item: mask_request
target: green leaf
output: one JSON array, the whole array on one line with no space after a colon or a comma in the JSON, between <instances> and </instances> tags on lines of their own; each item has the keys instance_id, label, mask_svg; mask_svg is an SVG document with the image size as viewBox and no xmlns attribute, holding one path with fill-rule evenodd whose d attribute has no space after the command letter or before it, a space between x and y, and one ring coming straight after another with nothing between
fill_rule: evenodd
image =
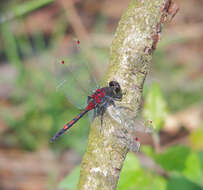
<instances>
[{"instance_id":1,"label":"green leaf","mask_svg":"<svg viewBox=\"0 0 203 190\"><path fill-rule=\"evenodd\" d=\"M183 171L183 175L188 179L197 184L202 186L203 188L203 169L201 168L201 164L197 154L193 153L191 153L187 158L185 165L185 169Z\"/></svg>"},{"instance_id":2,"label":"green leaf","mask_svg":"<svg viewBox=\"0 0 203 190\"><path fill-rule=\"evenodd\" d=\"M167 190L202 190L202 187L199 186L186 179L185 177L181 176L172 176L169 180L167 186Z\"/></svg>"},{"instance_id":3,"label":"green leaf","mask_svg":"<svg viewBox=\"0 0 203 190\"><path fill-rule=\"evenodd\" d=\"M190 153L190 151L188 147L177 145L179 146L174 146L169 148L163 153L155 155L155 159L165 170L170 171L178 171L180 172L184 170L186 166L186 162L188 157Z\"/></svg>"},{"instance_id":4,"label":"green leaf","mask_svg":"<svg viewBox=\"0 0 203 190\"><path fill-rule=\"evenodd\" d=\"M203 129L201 128L195 131L190 134L190 139L189 137L191 148L195 150L203 150L203 139L202 141L203 137Z\"/></svg>"},{"instance_id":5,"label":"green leaf","mask_svg":"<svg viewBox=\"0 0 203 190\"><path fill-rule=\"evenodd\" d=\"M126 158L123 168L121 172L120 179L118 185L118 190L130 190L139 189L141 190L150 189L148 188L153 189L165 190L166 182L163 178L159 176L154 173L147 171L146 171L141 168L137 158L136 158L135 154L129 153Z\"/></svg>"},{"instance_id":6,"label":"green leaf","mask_svg":"<svg viewBox=\"0 0 203 190\"><path fill-rule=\"evenodd\" d=\"M197 154L199 159L202 170L203 170L203 152L198 152L198 154Z\"/></svg>"},{"instance_id":7,"label":"green leaf","mask_svg":"<svg viewBox=\"0 0 203 190\"><path fill-rule=\"evenodd\" d=\"M124 163L120 177L118 188L118 190L120 190L131 187L134 183L134 178L138 177L140 174L142 172L138 170L140 170L140 166L138 161L136 157L136 156L129 152Z\"/></svg>"},{"instance_id":8,"label":"green leaf","mask_svg":"<svg viewBox=\"0 0 203 190\"><path fill-rule=\"evenodd\" d=\"M14 16L16 17L24 15L32 11L48 4L52 3L55 0L34 0L32 1L24 2L24 3L16 7L14 7L13 12Z\"/></svg>"},{"instance_id":9,"label":"green leaf","mask_svg":"<svg viewBox=\"0 0 203 190\"><path fill-rule=\"evenodd\" d=\"M154 125L156 129L156 130L160 130L163 127L164 121L166 117L167 113L167 109L166 102L163 97L162 94L161 90L158 85L154 83L151 88L147 94L145 99L145 103L143 112L144 116L147 120L152 120Z\"/></svg>"},{"instance_id":10,"label":"green leaf","mask_svg":"<svg viewBox=\"0 0 203 190\"><path fill-rule=\"evenodd\" d=\"M78 181L79 181L80 173L80 165L78 166L76 166L70 174L63 179L59 185L59 188L63 189L74 190L76 189Z\"/></svg>"}]
</instances>

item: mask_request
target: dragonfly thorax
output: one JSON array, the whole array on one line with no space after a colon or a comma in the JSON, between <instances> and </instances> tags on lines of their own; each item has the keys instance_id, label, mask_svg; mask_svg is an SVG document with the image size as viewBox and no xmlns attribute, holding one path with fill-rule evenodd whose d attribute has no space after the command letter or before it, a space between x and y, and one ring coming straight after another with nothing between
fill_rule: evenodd
<instances>
[{"instance_id":1,"label":"dragonfly thorax","mask_svg":"<svg viewBox=\"0 0 203 190\"><path fill-rule=\"evenodd\" d=\"M88 104L86 108L86 109L91 110L97 107L107 107L114 104L114 100L119 101L123 100L122 99L122 92L119 83L115 81L110 81L108 87L105 87L97 89L92 95L88 97Z\"/></svg>"}]
</instances>

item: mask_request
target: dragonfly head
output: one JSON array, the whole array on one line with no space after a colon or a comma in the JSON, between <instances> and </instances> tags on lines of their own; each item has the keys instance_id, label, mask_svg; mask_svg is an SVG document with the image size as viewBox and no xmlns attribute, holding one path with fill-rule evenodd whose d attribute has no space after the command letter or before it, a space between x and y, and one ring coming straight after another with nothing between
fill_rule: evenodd
<instances>
[{"instance_id":1,"label":"dragonfly head","mask_svg":"<svg viewBox=\"0 0 203 190\"><path fill-rule=\"evenodd\" d=\"M120 101L122 100L122 91L119 83L115 81L110 81L109 83L109 87L111 90L111 95L113 99Z\"/></svg>"}]
</instances>

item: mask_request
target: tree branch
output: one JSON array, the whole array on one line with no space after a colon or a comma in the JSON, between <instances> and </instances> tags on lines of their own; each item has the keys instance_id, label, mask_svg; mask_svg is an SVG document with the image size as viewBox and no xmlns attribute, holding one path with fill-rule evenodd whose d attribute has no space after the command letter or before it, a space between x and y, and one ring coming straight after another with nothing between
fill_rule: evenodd
<instances>
[{"instance_id":1,"label":"tree branch","mask_svg":"<svg viewBox=\"0 0 203 190\"><path fill-rule=\"evenodd\" d=\"M121 19L112 43L111 52L110 64L106 78L106 82L113 80L119 81L124 94L122 104L134 111L134 115L135 117L141 102L143 84L149 69L152 57L152 53L156 48L157 43L160 38L161 28L163 24L170 15L172 18L178 9L174 2L171 0L131 0L130 4ZM129 130L114 119L110 115L111 111L106 112L104 122L100 132L100 122L98 117L92 125L89 135L87 149L82 161L80 179L77 190L114 190L116 189L121 169L127 153L131 147L132 143L129 141L133 138L132 130ZM115 109L111 107L110 110Z\"/></svg>"}]
</instances>

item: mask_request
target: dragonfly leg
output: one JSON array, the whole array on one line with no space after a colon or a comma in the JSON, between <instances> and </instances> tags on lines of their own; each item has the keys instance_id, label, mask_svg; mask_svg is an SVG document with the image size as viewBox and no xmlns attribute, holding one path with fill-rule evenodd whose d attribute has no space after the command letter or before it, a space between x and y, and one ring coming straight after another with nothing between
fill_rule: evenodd
<instances>
[{"instance_id":1,"label":"dragonfly leg","mask_svg":"<svg viewBox=\"0 0 203 190\"><path fill-rule=\"evenodd\" d=\"M93 115L93 119L95 119L97 115L96 113L96 109L95 107Z\"/></svg>"},{"instance_id":2,"label":"dragonfly leg","mask_svg":"<svg viewBox=\"0 0 203 190\"><path fill-rule=\"evenodd\" d=\"M107 105L107 101L102 107L101 106L99 112L101 117L100 118L101 125L100 126L100 133L103 126L104 113L105 113Z\"/></svg>"},{"instance_id":3,"label":"dragonfly leg","mask_svg":"<svg viewBox=\"0 0 203 190\"><path fill-rule=\"evenodd\" d=\"M113 105L113 107L116 107L115 103L113 98L109 96L106 96L106 100L108 103L108 105Z\"/></svg>"},{"instance_id":4,"label":"dragonfly leg","mask_svg":"<svg viewBox=\"0 0 203 190\"><path fill-rule=\"evenodd\" d=\"M99 106L100 105L96 104L93 115L94 119L98 116L99 112Z\"/></svg>"},{"instance_id":5,"label":"dragonfly leg","mask_svg":"<svg viewBox=\"0 0 203 190\"><path fill-rule=\"evenodd\" d=\"M112 106L113 104L114 109L116 107L115 103L112 99L111 104Z\"/></svg>"},{"instance_id":6,"label":"dragonfly leg","mask_svg":"<svg viewBox=\"0 0 203 190\"><path fill-rule=\"evenodd\" d=\"M100 131L101 133L101 129L103 125L103 117L105 112L108 105L108 101L106 99L102 99L104 100L99 104L97 104L95 108L96 116L101 116L100 120L101 124L100 127Z\"/></svg>"},{"instance_id":7,"label":"dragonfly leg","mask_svg":"<svg viewBox=\"0 0 203 190\"><path fill-rule=\"evenodd\" d=\"M100 111L101 119L101 128L103 124L103 118L105 111L105 107L102 107Z\"/></svg>"}]
</instances>

